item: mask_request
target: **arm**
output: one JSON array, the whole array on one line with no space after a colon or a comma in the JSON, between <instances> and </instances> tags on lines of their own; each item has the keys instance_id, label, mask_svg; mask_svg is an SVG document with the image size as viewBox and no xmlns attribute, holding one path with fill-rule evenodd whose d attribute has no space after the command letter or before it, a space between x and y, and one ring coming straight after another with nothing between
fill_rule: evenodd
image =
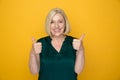
<instances>
[{"instance_id":1,"label":"arm","mask_svg":"<svg viewBox=\"0 0 120 80\"><path fill-rule=\"evenodd\" d=\"M32 42L33 42L32 48L30 53L29 66L30 70L32 74L38 74L40 69L40 59L39 55L41 52L42 47L42 43L40 42L36 42L35 38L32 38Z\"/></svg>"},{"instance_id":2,"label":"arm","mask_svg":"<svg viewBox=\"0 0 120 80\"><path fill-rule=\"evenodd\" d=\"M32 48L30 53L29 66L30 70L32 74L38 74L39 72L40 67L40 63L39 54L35 54L35 52L33 48Z\"/></svg>"},{"instance_id":3,"label":"arm","mask_svg":"<svg viewBox=\"0 0 120 80\"><path fill-rule=\"evenodd\" d=\"M82 72L84 65L84 49L82 41L85 35L86 34L82 34L82 36L78 39L74 39L73 42L73 47L76 51L77 49L76 54L75 67L75 72L78 74Z\"/></svg>"},{"instance_id":4,"label":"arm","mask_svg":"<svg viewBox=\"0 0 120 80\"><path fill-rule=\"evenodd\" d=\"M79 50L77 50L76 55L75 67L75 71L77 74L81 73L84 67L84 48L82 44L81 45Z\"/></svg>"}]
</instances>

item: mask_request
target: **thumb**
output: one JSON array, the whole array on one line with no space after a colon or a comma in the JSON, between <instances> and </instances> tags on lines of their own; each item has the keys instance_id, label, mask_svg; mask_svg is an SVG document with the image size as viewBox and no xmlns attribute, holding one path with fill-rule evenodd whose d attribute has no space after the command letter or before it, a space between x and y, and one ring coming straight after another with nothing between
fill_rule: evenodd
<instances>
[{"instance_id":1,"label":"thumb","mask_svg":"<svg viewBox=\"0 0 120 80\"><path fill-rule=\"evenodd\" d=\"M37 42L36 41L35 37L32 37L32 42L33 44Z\"/></svg>"},{"instance_id":2,"label":"thumb","mask_svg":"<svg viewBox=\"0 0 120 80\"><path fill-rule=\"evenodd\" d=\"M86 34L82 34L80 38L78 39L82 41L85 35Z\"/></svg>"}]
</instances>

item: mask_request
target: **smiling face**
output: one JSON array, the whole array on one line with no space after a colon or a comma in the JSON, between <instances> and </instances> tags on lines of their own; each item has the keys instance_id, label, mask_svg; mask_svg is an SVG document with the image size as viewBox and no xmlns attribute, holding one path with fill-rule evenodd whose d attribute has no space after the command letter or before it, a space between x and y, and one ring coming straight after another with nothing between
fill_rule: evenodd
<instances>
[{"instance_id":1,"label":"smiling face","mask_svg":"<svg viewBox=\"0 0 120 80\"><path fill-rule=\"evenodd\" d=\"M57 37L62 36L64 34L65 26L65 21L63 16L59 13L58 13L54 15L50 23L50 31L52 35L52 36Z\"/></svg>"}]
</instances>

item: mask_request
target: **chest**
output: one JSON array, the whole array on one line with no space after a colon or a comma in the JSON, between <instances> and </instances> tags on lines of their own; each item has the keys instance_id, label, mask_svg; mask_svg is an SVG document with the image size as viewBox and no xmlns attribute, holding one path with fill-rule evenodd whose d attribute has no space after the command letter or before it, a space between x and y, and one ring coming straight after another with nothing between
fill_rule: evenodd
<instances>
[{"instance_id":1,"label":"chest","mask_svg":"<svg viewBox=\"0 0 120 80\"><path fill-rule=\"evenodd\" d=\"M68 63L66 64L71 63L69 64L74 63L76 56L75 50L73 49L71 45L65 44L64 43L61 47L60 51L59 52L53 47L49 45L45 48L45 50L41 53L40 57L41 63L48 64L54 64L52 63L57 64L64 64Z\"/></svg>"}]
</instances>

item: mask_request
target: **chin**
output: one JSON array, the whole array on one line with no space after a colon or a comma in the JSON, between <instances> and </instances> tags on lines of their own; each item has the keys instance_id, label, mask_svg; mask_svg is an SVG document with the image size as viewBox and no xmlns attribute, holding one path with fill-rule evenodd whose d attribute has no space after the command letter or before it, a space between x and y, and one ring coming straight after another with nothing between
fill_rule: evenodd
<instances>
[{"instance_id":1,"label":"chin","mask_svg":"<svg viewBox=\"0 0 120 80\"><path fill-rule=\"evenodd\" d=\"M53 34L54 37L59 37L65 34L61 33L63 34L57 33Z\"/></svg>"}]
</instances>

